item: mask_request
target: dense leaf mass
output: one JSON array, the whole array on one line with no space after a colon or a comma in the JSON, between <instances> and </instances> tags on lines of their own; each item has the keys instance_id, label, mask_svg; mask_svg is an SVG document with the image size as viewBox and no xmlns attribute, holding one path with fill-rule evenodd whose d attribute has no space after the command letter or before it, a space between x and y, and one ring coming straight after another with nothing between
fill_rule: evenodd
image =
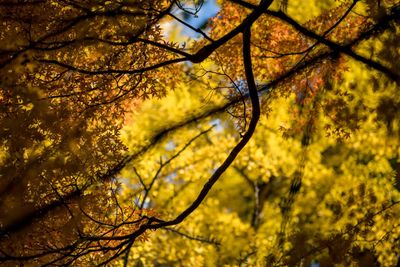
<instances>
[{"instance_id":1,"label":"dense leaf mass","mask_svg":"<svg viewBox=\"0 0 400 267\"><path fill-rule=\"evenodd\" d=\"M0 262L4 266L332 266L398 266L400 262L399 238L400 194L400 97L398 93L400 80L400 2L396 0L322 0L295 1L187 0L0 0ZM193 24L212 5L220 11L198 27Z\"/></svg>"}]
</instances>

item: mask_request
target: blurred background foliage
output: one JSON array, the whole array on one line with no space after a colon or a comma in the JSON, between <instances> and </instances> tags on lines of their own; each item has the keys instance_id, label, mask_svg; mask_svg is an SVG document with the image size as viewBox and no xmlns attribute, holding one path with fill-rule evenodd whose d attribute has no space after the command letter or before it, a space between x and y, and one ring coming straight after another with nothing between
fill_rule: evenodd
<instances>
[{"instance_id":1,"label":"blurred background foliage","mask_svg":"<svg viewBox=\"0 0 400 267\"><path fill-rule=\"evenodd\" d=\"M309 145L301 145L304 131L287 133L287 129L295 128L302 109L295 93L270 97L265 105L268 111L262 117L252 140L224 175L201 206L179 227L152 234L149 241L134 247L131 254L132 266L266 266L302 266L395 266L399 256L399 217L400 121L398 85L356 61L346 58L346 69L342 71L340 79L330 81L319 88L320 96L315 108L319 111L313 118ZM121 191L126 197L126 201L142 201L143 194L139 192L132 197L131 188L138 183L138 174L131 169L137 169L145 183L150 183L162 162L171 157L199 132L214 124L213 129L200 137L167 166L158 173L151 193L146 201L146 205L168 217L173 217L190 204L209 176L227 154L238 139L243 120L238 120L226 113L197 121L196 125L170 135L166 140L125 170L122 175L126 180ZM145 136L156 128L175 123L183 118L183 114L192 114L206 108L203 103L214 105L230 96L216 85L204 89L204 84L213 81L209 73L192 82L183 81L163 99L146 101L135 114L136 119L124 127L125 144L132 150L146 140ZM397 26L377 38L372 38L357 48L359 53L378 59L398 70L399 48L395 44L398 30ZM298 21L306 22L341 4L340 1L289 1L286 12ZM303 164L302 185L287 213L283 211L283 203L290 193L291 181ZM371 1L366 1L357 8L357 12L371 12ZM206 69L218 69L211 60L196 67L198 71Z\"/></svg>"}]
</instances>

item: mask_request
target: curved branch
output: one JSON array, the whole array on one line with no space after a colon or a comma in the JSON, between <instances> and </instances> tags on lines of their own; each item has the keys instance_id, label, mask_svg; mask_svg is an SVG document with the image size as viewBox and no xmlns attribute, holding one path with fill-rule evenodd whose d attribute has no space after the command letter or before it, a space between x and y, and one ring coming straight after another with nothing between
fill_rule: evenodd
<instances>
[{"instance_id":1,"label":"curved branch","mask_svg":"<svg viewBox=\"0 0 400 267\"><path fill-rule=\"evenodd\" d=\"M252 67L250 45L251 30L248 26L243 33L243 55L246 79L248 85L249 95L252 106L252 115L248 129L238 144L233 149L230 154L210 178L203 188L198 196L189 207L173 220L152 226L157 228L174 225L180 223L196 209L203 201L212 187L231 164L240 152L247 144L255 131L260 115L260 107L258 93L253 74Z\"/></svg>"}]
</instances>

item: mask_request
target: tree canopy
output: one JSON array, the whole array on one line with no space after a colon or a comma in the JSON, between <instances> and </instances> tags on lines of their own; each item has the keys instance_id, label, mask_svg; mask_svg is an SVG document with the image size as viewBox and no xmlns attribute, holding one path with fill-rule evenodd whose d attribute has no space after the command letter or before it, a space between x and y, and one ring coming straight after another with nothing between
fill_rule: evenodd
<instances>
[{"instance_id":1,"label":"tree canopy","mask_svg":"<svg viewBox=\"0 0 400 267\"><path fill-rule=\"evenodd\" d=\"M396 0L309 0L305 1L287 0L187 0L0 0L0 188L0 264L6 266L358 266L400 266L400 210L400 116L400 2ZM192 21L211 5L219 11L209 16L198 26Z\"/></svg>"}]
</instances>

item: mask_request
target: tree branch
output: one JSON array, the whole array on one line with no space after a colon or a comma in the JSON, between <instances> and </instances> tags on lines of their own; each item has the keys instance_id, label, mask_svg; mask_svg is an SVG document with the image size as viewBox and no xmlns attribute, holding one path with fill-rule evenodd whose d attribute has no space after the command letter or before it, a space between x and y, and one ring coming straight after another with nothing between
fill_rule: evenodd
<instances>
[{"instance_id":1,"label":"tree branch","mask_svg":"<svg viewBox=\"0 0 400 267\"><path fill-rule=\"evenodd\" d=\"M358 54L351 49L351 46L343 45L338 44L325 38L306 28L301 25L296 21L281 11L264 10L264 13L284 21L289 24L298 31L306 36L310 37L327 46L334 51L345 54L358 61L363 63L372 68L383 73L389 78L394 81L400 81L400 74L393 71L387 67L378 62L364 57ZM230 0L230 1L241 5L247 8L257 10L258 7L244 1L238 0ZM400 12L393 11L395 12L381 20L385 20L389 18L392 20L400 18Z\"/></svg>"}]
</instances>

